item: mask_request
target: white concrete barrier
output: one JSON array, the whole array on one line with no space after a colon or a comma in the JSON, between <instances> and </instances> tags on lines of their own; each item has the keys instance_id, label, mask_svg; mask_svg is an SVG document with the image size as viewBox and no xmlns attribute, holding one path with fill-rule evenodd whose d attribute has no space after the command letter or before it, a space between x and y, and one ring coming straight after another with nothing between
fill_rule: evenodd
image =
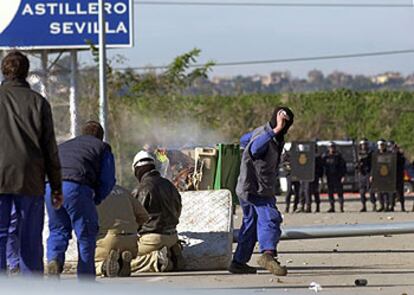
<instances>
[{"instance_id":1,"label":"white concrete barrier","mask_svg":"<svg viewBox=\"0 0 414 295\"><path fill-rule=\"evenodd\" d=\"M182 213L178 227L179 237L184 243L184 247L183 254L186 260L186 270L217 270L226 269L231 259L233 235L232 200L231 192L227 190L219 190L217 191L207 191L185 192L181 194L183 207ZM78 258L75 233L73 233L66 255L67 266L72 269ZM49 235L47 217L46 213L44 233L43 233L45 252L46 254L46 241ZM123 190L115 189L112 193L122 193Z\"/></svg>"}]
</instances>

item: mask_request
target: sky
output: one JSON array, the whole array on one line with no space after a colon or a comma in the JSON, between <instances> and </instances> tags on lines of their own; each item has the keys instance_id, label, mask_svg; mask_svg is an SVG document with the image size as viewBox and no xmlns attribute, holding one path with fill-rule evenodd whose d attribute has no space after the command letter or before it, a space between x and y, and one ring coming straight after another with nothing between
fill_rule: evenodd
<instances>
[{"instance_id":1,"label":"sky","mask_svg":"<svg viewBox=\"0 0 414 295\"><path fill-rule=\"evenodd\" d=\"M349 54L414 49L414 8L334 8L320 7L316 8L266 7L157 6L134 5L135 46L130 49L110 50L109 56L122 55L126 58L124 66L133 67L152 65L166 65L175 57L196 47L202 50L199 61L229 62L321 56L326 55ZM406 75L414 72L414 53L401 55L332 60L241 66L216 67L210 76L225 76L267 74L273 71L290 71L295 77L305 77L311 69L321 69L325 74L336 70L354 74L373 75L387 71L397 71ZM365 3L412 4L413 0L362 0L356 1L344 0L339 3ZM337 3L340 1L304 0L301 3ZM88 63L90 58L88 53L83 53L80 60L84 63Z\"/></svg>"}]
</instances>

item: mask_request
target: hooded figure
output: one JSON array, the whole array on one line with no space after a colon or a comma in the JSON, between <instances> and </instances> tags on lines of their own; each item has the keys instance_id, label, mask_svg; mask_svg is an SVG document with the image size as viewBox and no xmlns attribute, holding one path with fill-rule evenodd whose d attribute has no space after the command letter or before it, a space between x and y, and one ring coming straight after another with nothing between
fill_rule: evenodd
<instances>
[{"instance_id":1,"label":"hooded figure","mask_svg":"<svg viewBox=\"0 0 414 295\"><path fill-rule=\"evenodd\" d=\"M245 148L243 153L240 170L240 174L236 189L243 212L243 223L240 231L238 245L229 269L230 273L256 273L256 269L247 265L252 255L255 244L259 242L262 255L258 261L259 265L267 269L275 275L287 275L287 268L280 265L276 258L277 253L276 249L280 238L282 218L276 206L276 189L278 168L284 144L284 137L293 123L295 114L287 107L276 107L273 112L269 122L253 131L241 136L241 146Z\"/></svg>"}]
</instances>

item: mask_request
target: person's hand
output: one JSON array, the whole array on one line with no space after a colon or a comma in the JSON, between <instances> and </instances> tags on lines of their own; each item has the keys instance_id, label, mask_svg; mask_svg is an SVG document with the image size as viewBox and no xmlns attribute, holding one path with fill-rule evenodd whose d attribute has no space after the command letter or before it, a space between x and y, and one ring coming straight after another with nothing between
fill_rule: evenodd
<instances>
[{"instance_id":1,"label":"person's hand","mask_svg":"<svg viewBox=\"0 0 414 295\"><path fill-rule=\"evenodd\" d=\"M369 178L369 182L372 183L373 179L373 177L371 175Z\"/></svg>"},{"instance_id":2,"label":"person's hand","mask_svg":"<svg viewBox=\"0 0 414 295\"><path fill-rule=\"evenodd\" d=\"M341 183L344 183L345 181L345 177L342 177L341 179Z\"/></svg>"},{"instance_id":3,"label":"person's hand","mask_svg":"<svg viewBox=\"0 0 414 295\"><path fill-rule=\"evenodd\" d=\"M289 116L287 114L284 110L280 110L277 114L276 120L277 122L277 126L272 130L276 133L280 132L284 127L286 123L286 120L289 120Z\"/></svg>"},{"instance_id":4,"label":"person's hand","mask_svg":"<svg viewBox=\"0 0 414 295\"><path fill-rule=\"evenodd\" d=\"M56 191L52 193L52 203L53 207L57 210L61 208L63 204L64 200L64 197L62 193L57 191Z\"/></svg>"}]
</instances>

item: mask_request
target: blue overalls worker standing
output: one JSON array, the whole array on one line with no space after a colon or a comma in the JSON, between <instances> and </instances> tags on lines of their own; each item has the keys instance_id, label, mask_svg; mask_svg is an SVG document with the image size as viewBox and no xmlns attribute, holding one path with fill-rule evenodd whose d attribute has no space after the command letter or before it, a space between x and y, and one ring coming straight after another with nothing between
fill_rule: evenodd
<instances>
[{"instance_id":1,"label":"blue overalls worker standing","mask_svg":"<svg viewBox=\"0 0 414 295\"><path fill-rule=\"evenodd\" d=\"M47 243L48 276L57 276L62 272L65 260L65 255L73 228L76 235L78 244L78 264L77 268L78 278L95 279L95 265L94 261L96 244L96 239L98 232L98 219L96 206L108 196L115 184L115 171L114 158L109 145L103 141L104 131L100 124L90 120L84 126L81 135L60 145L59 152L62 168L63 189L65 198L62 208L56 211L52 206L50 196L50 188L47 186L46 203L49 220L49 227L50 233Z\"/></svg>"},{"instance_id":2,"label":"blue overalls worker standing","mask_svg":"<svg viewBox=\"0 0 414 295\"><path fill-rule=\"evenodd\" d=\"M5 79L0 87L0 275L5 274L7 266L7 258L6 251L10 233L14 235L18 251L18 261L21 274L26 276L43 275L43 253L42 234L44 222L44 207L45 175L49 179L53 192L53 203L58 208L64 200L61 191L61 172L51 110L50 106L46 99L31 89L26 80L30 65L28 58L19 51L12 51L2 60L1 69ZM12 220L12 206L15 206L16 214ZM12 228L18 220L18 231ZM12 249L16 249L16 246L12 245Z\"/></svg>"},{"instance_id":3,"label":"blue overalls worker standing","mask_svg":"<svg viewBox=\"0 0 414 295\"><path fill-rule=\"evenodd\" d=\"M246 264L251 258L256 242L259 242L261 255L258 261L259 266L263 267L275 275L286 275L288 270L277 261L277 246L281 233L280 225L282 221L282 217L276 206L276 194L277 174L284 143L284 136L292 124L294 116L291 110L285 107L277 107L274 111L270 122L241 137L241 146L245 148L243 153L239 177L236 190L243 213L243 220L238 239L238 245L229 269L230 272L239 274L256 273L256 269Z\"/></svg>"}]
</instances>

